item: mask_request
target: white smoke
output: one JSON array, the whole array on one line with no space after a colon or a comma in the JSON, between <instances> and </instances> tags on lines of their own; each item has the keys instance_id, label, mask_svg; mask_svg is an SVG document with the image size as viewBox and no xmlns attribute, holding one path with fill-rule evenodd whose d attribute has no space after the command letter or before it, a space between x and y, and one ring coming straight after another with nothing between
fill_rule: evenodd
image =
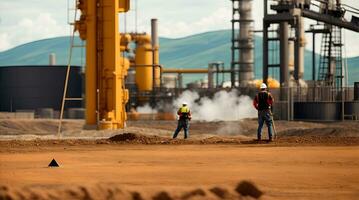
<instances>
[{"instance_id":1,"label":"white smoke","mask_svg":"<svg viewBox=\"0 0 359 200\"><path fill-rule=\"evenodd\" d=\"M157 113L158 111L150 106L149 104L145 104L144 106L137 107L137 109L136 109L138 113L149 114Z\"/></svg>"},{"instance_id":2,"label":"white smoke","mask_svg":"<svg viewBox=\"0 0 359 200\"><path fill-rule=\"evenodd\" d=\"M196 120L207 121L235 121L240 120L244 118L252 118L256 117L257 113L253 107L251 97L242 95L240 97L235 89L229 92L225 91L220 91L216 93L212 99L205 97L201 98L197 92L189 91L185 91L181 94L179 98L174 101L174 107L179 107L183 102L187 102L191 110L192 114L192 119Z\"/></svg>"}]
</instances>

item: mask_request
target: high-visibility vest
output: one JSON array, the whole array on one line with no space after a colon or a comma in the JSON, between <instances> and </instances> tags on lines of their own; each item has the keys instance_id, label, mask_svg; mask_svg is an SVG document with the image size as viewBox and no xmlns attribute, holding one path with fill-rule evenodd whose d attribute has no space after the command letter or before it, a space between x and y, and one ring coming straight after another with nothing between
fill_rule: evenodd
<instances>
[{"instance_id":1,"label":"high-visibility vest","mask_svg":"<svg viewBox=\"0 0 359 200\"><path fill-rule=\"evenodd\" d=\"M179 109L180 111L180 113L189 113L190 111L190 110L187 106L183 106Z\"/></svg>"},{"instance_id":2,"label":"high-visibility vest","mask_svg":"<svg viewBox=\"0 0 359 200\"><path fill-rule=\"evenodd\" d=\"M179 108L178 113L180 117L180 119L186 119L190 118L190 109L186 106L181 106L183 107Z\"/></svg>"}]
</instances>

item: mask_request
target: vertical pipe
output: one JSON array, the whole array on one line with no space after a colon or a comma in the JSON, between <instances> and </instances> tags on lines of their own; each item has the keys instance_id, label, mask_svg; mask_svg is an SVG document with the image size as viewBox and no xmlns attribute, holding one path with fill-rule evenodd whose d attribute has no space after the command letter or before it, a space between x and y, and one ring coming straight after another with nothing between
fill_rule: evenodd
<instances>
[{"instance_id":1,"label":"vertical pipe","mask_svg":"<svg viewBox=\"0 0 359 200\"><path fill-rule=\"evenodd\" d=\"M304 60L305 36L303 23L303 18L299 16L297 19L297 24L295 28L295 33L296 37L295 44L295 65L294 76L295 80L298 80L303 78L304 70Z\"/></svg>"},{"instance_id":2,"label":"vertical pipe","mask_svg":"<svg viewBox=\"0 0 359 200\"><path fill-rule=\"evenodd\" d=\"M216 64L216 88L220 87L219 86L219 64L220 63Z\"/></svg>"},{"instance_id":3,"label":"vertical pipe","mask_svg":"<svg viewBox=\"0 0 359 200\"><path fill-rule=\"evenodd\" d=\"M305 47L306 43L305 32L304 23L304 19L305 18L301 17L299 19L299 31L298 29L299 35L299 61L298 66L298 79L303 79L304 77L304 61Z\"/></svg>"},{"instance_id":4,"label":"vertical pipe","mask_svg":"<svg viewBox=\"0 0 359 200\"><path fill-rule=\"evenodd\" d=\"M288 22L281 22L280 25L280 68L280 81L281 85L285 85L288 86L289 76L288 66L289 62L288 49Z\"/></svg>"},{"instance_id":5,"label":"vertical pipe","mask_svg":"<svg viewBox=\"0 0 359 200\"><path fill-rule=\"evenodd\" d=\"M288 22L280 22L280 73L280 83L281 87L280 94L280 100L283 100L281 101L287 100L287 120L291 119L289 114L290 112L290 107L289 82L289 72L288 68L289 63L288 48Z\"/></svg>"},{"instance_id":6,"label":"vertical pipe","mask_svg":"<svg viewBox=\"0 0 359 200\"><path fill-rule=\"evenodd\" d=\"M316 68L315 64L316 66L316 62L315 47L315 32L313 32L312 35L312 42L313 40L312 44L313 42L312 46L313 44L312 51L312 80L315 81Z\"/></svg>"},{"instance_id":7,"label":"vertical pipe","mask_svg":"<svg viewBox=\"0 0 359 200\"><path fill-rule=\"evenodd\" d=\"M300 28L299 22L300 20L298 16L297 18L297 22L295 28L295 34L294 51L294 78L297 82L299 80L299 76L300 54L300 33L299 26Z\"/></svg>"},{"instance_id":8,"label":"vertical pipe","mask_svg":"<svg viewBox=\"0 0 359 200\"><path fill-rule=\"evenodd\" d=\"M153 88L157 88L160 87L160 77L159 58L159 48L158 29L158 20L156 19L151 19L151 41L153 53L153 60L152 58L153 68L152 72L153 76Z\"/></svg>"},{"instance_id":9,"label":"vertical pipe","mask_svg":"<svg viewBox=\"0 0 359 200\"><path fill-rule=\"evenodd\" d=\"M340 80L341 92L341 111L342 109L341 116L341 120L344 121L345 115L345 100L344 87L343 82L344 76L343 72L344 72L343 68L342 51L340 49L340 58L341 64L340 62L341 68ZM342 30L339 26L338 28L339 30L340 42L342 38L341 39L342 34ZM340 2L339 0L337 2L339 5L336 6L340 6Z\"/></svg>"},{"instance_id":10,"label":"vertical pipe","mask_svg":"<svg viewBox=\"0 0 359 200\"><path fill-rule=\"evenodd\" d=\"M263 53L263 75L262 73L263 78L263 82L266 83L267 83L268 77L268 26L265 20L263 20ZM265 1L266 3L266 0Z\"/></svg>"},{"instance_id":11,"label":"vertical pipe","mask_svg":"<svg viewBox=\"0 0 359 200\"><path fill-rule=\"evenodd\" d=\"M151 38L152 46L155 47L159 46L158 33L158 20L154 18L155 19L151 19Z\"/></svg>"},{"instance_id":12,"label":"vertical pipe","mask_svg":"<svg viewBox=\"0 0 359 200\"><path fill-rule=\"evenodd\" d=\"M231 43L232 41L231 58L231 88L234 88L235 86L235 66L234 62L235 58L234 42L235 38L235 32L234 28L235 30L234 24L235 22L233 21L234 19L234 13L235 15L234 8L234 4L235 4L233 0L232 1L232 34Z\"/></svg>"},{"instance_id":13,"label":"vertical pipe","mask_svg":"<svg viewBox=\"0 0 359 200\"><path fill-rule=\"evenodd\" d=\"M263 69L262 67L263 72L262 75L264 84L265 83L267 83L268 77L268 30L269 26L266 22L265 19L267 15L267 0L263 0L263 6L264 4L263 11L264 16L263 21L263 40L262 45L263 45L262 49L263 53Z\"/></svg>"},{"instance_id":14,"label":"vertical pipe","mask_svg":"<svg viewBox=\"0 0 359 200\"><path fill-rule=\"evenodd\" d=\"M49 56L49 65L52 66L56 65L56 54L54 53L50 53Z\"/></svg>"},{"instance_id":15,"label":"vertical pipe","mask_svg":"<svg viewBox=\"0 0 359 200\"><path fill-rule=\"evenodd\" d=\"M214 67L212 63L211 63L209 64L208 65L208 89L212 89L214 86L214 84L213 79L214 81L213 73Z\"/></svg>"},{"instance_id":16,"label":"vertical pipe","mask_svg":"<svg viewBox=\"0 0 359 200\"><path fill-rule=\"evenodd\" d=\"M328 69L327 78L329 82L330 86L333 86L332 77L332 55L331 50L332 52L332 28L330 28L329 39L329 43L328 58L327 57L328 61Z\"/></svg>"}]
</instances>

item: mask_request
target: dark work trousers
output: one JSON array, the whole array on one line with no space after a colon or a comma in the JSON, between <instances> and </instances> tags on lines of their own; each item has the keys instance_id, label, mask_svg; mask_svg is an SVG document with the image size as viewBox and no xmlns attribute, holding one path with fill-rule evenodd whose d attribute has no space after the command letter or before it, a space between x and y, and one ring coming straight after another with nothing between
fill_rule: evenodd
<instances>
[{"instance_id":1,"label":"dark work trousers","mask_svg":"<svg viewBox=\"0 0 359 200\"><path fill-rule=\"evenodd\" d=\"M173 138L176 138L178 134L181 130L183 127L184 131L184 137L185 139L189 137L189 119L180 119L179 118L177 127L173 135Z\"/></svg>"},{"instance_id":2,"label":"dark work trousers","mask_svg":"<svg viewBox=\"0 0 359 200\"><path fill-rule=\"evenodd\" d=\"M258 127L257 134L258 140L261 140L261 136L262 128L265 122L268 128L269 139L272 139L272 128L273 124L271 111L269 110L260 110L262 111L258 111Z\"/></svg>"}]
</instances>

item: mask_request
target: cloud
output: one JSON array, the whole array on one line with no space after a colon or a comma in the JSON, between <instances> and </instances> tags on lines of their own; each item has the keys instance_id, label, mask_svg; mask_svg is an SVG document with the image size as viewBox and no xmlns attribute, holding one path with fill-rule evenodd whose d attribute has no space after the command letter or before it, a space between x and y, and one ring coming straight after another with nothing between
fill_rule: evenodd
<instances>
[{"instance_id":1,"label":"cloud","mask_svg":"<svg viewBox=\"0 0 359 200\"><path fill-rule=\"evenodd\" d=\"M9 41L9 37L8 33L0 33L0 51L5 50L11 47L11 45Z\"/></svg>"},{"instance_id":2,"label":"cloud","mask_svg":"<svg viewBox=\"0 0 359 200\"><path fill-rule=\"evenodd\" d=\"M0 51L2 51L15 46L21 44L29 42L36 40L48 38L63 35L68 35L69 31L69 27L63 26L64 25L59 25L57 21L53 17L50 13L39 13L36 17L32 18L28 17L22 18L13 25L9 25L1 31L0 38Z\"/></svg>"},{"instance_id":3,"label":"cloud","mask_svg":"<svg viewBox=\"0 0 359 200\"><path fill-rule=\"evenodd\" d=\"M183 37L194 34L199 33L216 30L225 29L231 29L230 19L231 21L231 8L227 6L218 7L213 10L211 10L206 14L202 16L195 16L190 20L183 18L182 20L181 16L177 15L174 13L171 18L158 17L159 21L159 32L160 36L168 37L172 38ZM150 33L150 18L146 17L142 17L138 22L138 30ZM128 21L128 22L132 23L134 19L134 13L130 13L126 16ZM128 25L126 30L134 31L134 26Z\"/></svg>"},{"instance_id":4,"label":"cloud","mask_svg":"<svg viewBox=\"0 0 359 200\"><path fill-rule=\"evenodd\" d=\"M222 29L231 29L231 10L232 3L228 0L221 1L217 0L172 0L168 1L164 0L131 0L131 12L126 14L127 18L126 31L135 31L135 15L134 10L136 7L135 3L138 2L138 32L150 32L150 18L158 18L159 22L159 32L160 36L175 38L182 37L198 33ZM19 45L23 43L55 36L68 35L70 27L67 24L67 1L49 0L44 1L42 0L0 0L0 15L1 19L0 30L0 51ZM255 29L262 29L263 7L263 0L253 0L253 17L255 21ZM358 33L346 31L346 44L353 44L358 43ZM348 56L352 56L359 55L355 45L346 45ZM359 7L359 0L342 0L341 2L355 7ZM311 38L308 34L308 47L310 50ZM121 22L122 32L125 23ZM75 1L69 0L70 4ZM121 18L123 21L123 14ZM68 6L73 7L73 5Z\"/></svg>"}]
</instances>

